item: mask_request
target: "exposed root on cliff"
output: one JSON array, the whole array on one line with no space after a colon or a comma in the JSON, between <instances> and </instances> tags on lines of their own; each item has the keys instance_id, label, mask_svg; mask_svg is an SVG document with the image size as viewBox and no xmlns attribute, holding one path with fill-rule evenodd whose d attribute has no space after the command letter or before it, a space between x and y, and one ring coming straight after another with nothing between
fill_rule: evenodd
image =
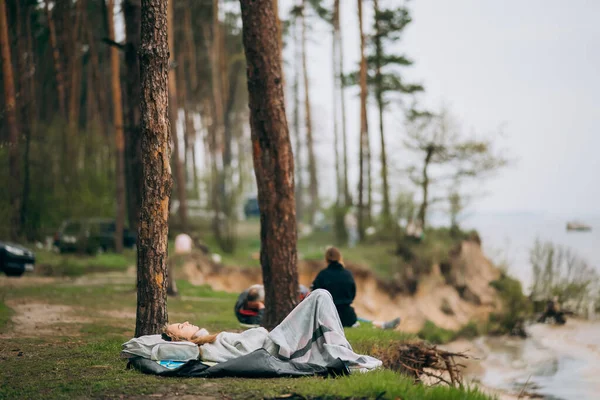
<instances>
[{"instance_id":1,"label":"exposed root on cliff","mask_svg":"<svg viewBox=\"0 0 600 400\"><path fill-rule=\"evenodd\" d=\"M394 370L414 378L415 382L421 382L432 385L443 384L451 386L462 386L462 375L461 370L465 367L456 360L469 358L465 353L455 353L441 350L434 346L421 342L406 343L404 342L393 342L384 347L378 347L373 349L372 355L382 360L384 367Z\"/></svg>"}]
</instances>

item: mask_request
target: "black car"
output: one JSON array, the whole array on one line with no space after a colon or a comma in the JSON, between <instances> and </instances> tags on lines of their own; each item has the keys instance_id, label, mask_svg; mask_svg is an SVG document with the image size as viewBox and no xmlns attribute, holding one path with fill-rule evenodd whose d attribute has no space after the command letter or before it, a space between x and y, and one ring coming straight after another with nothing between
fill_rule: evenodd
<instances>
[{"instance_id":1,"label":"black car","mask_svg":"<svg viewBox=\"0 0 600 400\"><path fill-rule=\"evenodd\" d=\"M250 197L252 198L247 198L247 199L244 206L244 213L246 217L246 218L259 217L260 217L260 212L258 200L256 197Z\"/></svg>"},{"instance_id":2,"label":"black car","mask_svg":"<svg viewBox=\"0 0 600 400\"><path fill-rule=\"evenodd\" d=\"M115 249L115 237L116 225L115 220L100 218L91 218L89 219L80 219L68 220L63 223L54 238L54 244L61 253L68 252L85 252L91 254L96 254ZM136 243L136 235L128 229L124 229L123 238L123 246L127 248L133 248Z\"/></svg>"},{"instance_id":3,"label":"black car","mask_svg":"<svg viewBox=\"0 0 600 400\"><path fill-rule=\"evenodd\" d=\"M0 271L4 272L7 276L20 276L27 271L33 271L35 262L35 256L33 252L22 246L12 243L0 241Z\"/></svg>"}]
</instances>

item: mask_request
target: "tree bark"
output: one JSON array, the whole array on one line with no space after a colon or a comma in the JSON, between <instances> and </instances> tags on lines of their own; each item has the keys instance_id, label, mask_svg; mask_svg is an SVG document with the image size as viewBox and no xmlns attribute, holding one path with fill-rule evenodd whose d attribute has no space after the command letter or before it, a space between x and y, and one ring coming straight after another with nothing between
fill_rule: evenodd
<instances>
[{"instance_id":1,"label":"tree bark","mask_svg":"<svg viewBox=\"0 0 600 400\"><path fill-rule=\"evenodd\" d=\"M111 84L113 108L113 121L115 133L116 163L116 213L115 236L115 249L118 254L123 251L123 236L126 206L125 191L125 180L124 143L123 120L120 76L119 53L119 49L114 46L110 46ZM109 39L115 41L114 10L114 0L107 0L108 35Z\"/></svg>"},{"instance_id":2,"label":"tree bark","mask_svg":"<svg viewBox=\"0 0 600 400\"><path fill-rule=\"evenodd\" d=\"M297 301L298 276L297 271L297 237L294 192L294 163L286 117L281 68L281 50L277 36L277 23L272 0L240 0L242 13L243 29L243 39L246 57L251 131L254 165L258 189L258 197L261 215L261 263L265 288L266 312L263 324L267 329L276 327L294 307Z\"/></svg>"},{"instance_id":3,"label":"tree bark","mask_svg":"<svg viewBox=\"0 0 600 400\"><path fill-rule=\"evenodd\" d=\"M141 113L143 177L142 198L138 228L138 292L135 337L159 333L167 320L167 247L169 204L172 185L170 163L170 130L168 108L168 79L169 51L167 33L167 0L142 0L141 19L140 67L141 87Z\"/></svg>"},{"instance_id":4,"label":"tree bark","mask_svg":"<svg viewBox=\"0 0 600 400\"><path fill-rule=\"evenodd\" d=\"M283 53L284 45L284 41L282 25L281 20L279 16L279 0L273 0L274 13L276 18L277 23L278 35L279 44L281 51L281 57L280 61L282 65L282 85L285 89L286 86L285 77L285 71L283 67L284 63Z\"/></svg>"},{"instance_id":5,"label":"tree bark","mask_svg":"<svg viewBox=\"0 0 600 400\"><path fill-rule=\"evenodd\" d=\"M140 67L138 53L140 42L141 5L139 0L123 0L123 8L125 23L126 44L125 51L126 75L126 116L127 126L125 138L125 164L129 229L136 231L138 222L141 199L141 183L142 179L140 123Z\"/></svg>"},{"instance_id":6,"label":"tree bark","mask_svg":"<svg viewBox=\"0 0 600 400\"><path fill-rule=\"evenodd\" d=\"M8 32L7 15L5 0L0 0L0 41L4 90L4 98L5 114L9 135L9 184L8 184L11 219L10 234L12 239L15 240L21 235L21 225L20 221L22 186L21 188L20 174L21 170L20 165L21 161L19 155L19 137L17 123L17 110L15 96L15 90L11 57L9 34Z\"/></svg>"},{"instance_id":7,"label":"tree bark","mask_svg":"<svg viewBox=\"0 0 600 400\"><path fill-rule=\"evenodd\" d=\"M375 59L376 67L375 75L376 91L376 96L378 105L379 117L380 138L381 150L381 176L383 188L383 203L382 214L384 226L391 229L391 208L389 194L389 189L387 167L387 157L385 144L384 125L384 110L383 87L381 68L381 59L383 56L383 51L381 39L381 30L379 16L379 9L378 0L373 0L373 4L375 17L375 41L376 55Z\"/></svg>"},{"instance_id":8,"label":"tree bark","mask_svg":"<svg viewBox=\"0 0 600 400\"><path fill-rule=\"evenodd\" d=\"M66 118L66 105L62 63L60 53L57 42L56 31L52 14L49 8L49 4L50 0L45 0L44 3L46 16L48 23L50 45L51 45L54 64L55 72L55 78L57 86L60 113L62 118Z\"/></svg>"},{"instance_id":9,"label":"tree bark","mask_svg":"<svg viewBox=\"0 0 600 400\"><path fill-rule=\"evenodd\" d=\"M309 222L314 225L316 212L318 211L319 206L318 183L315 153L313 139L310 94L310 89L307 66L306 35L306 20L307 0L303 0L302 5L302 56L303 76L305 100L305 116L308 158L309 180L309 186L310 204L307 210L309 215Z\"/></svg>"},{"instance_id":10,"label":"tree bark","mask_svg":"<svg viewBox=\"0 0 600 400\"><path fill-rule=\"evenodd\" d=\"M365 38L363 24L363 17L362 0L357 0L358 4L359 27L360 35L360 52L361 56L360 65L360 133L359 156L359 182L358 227L360 240L364 239L365 233L365 225L369 217L364 215L368 208L364 203L364 193L365 179L369 183L369 167L364 165L369 161L369 143L368 132L367 109L366 105L367 97L367 67L365 55ZM368 177L365 178L365 172Z\"/></svg>"},{"instance_id":11,"label":"tree bark","mask_svg":"<svg viewBox=\"0 0 600 400\"><path fill-rule=\"evenodd\" d=\"M176 77L174 43L173 0L168 3L168 31L170 58L169 79L169 114L171 129L171 138L173 145L173 163L175 171L175 182L177 190L179 205L178 212L182 231L187 232L188 228L187 211L187 203L186 188L180 154L179 137L177 126L178 113ZM177 290L175 286L174 280L169 279L169 294L176 294ZM168 275L172 278L172 273Z\"/></svg>"}]
</instances>

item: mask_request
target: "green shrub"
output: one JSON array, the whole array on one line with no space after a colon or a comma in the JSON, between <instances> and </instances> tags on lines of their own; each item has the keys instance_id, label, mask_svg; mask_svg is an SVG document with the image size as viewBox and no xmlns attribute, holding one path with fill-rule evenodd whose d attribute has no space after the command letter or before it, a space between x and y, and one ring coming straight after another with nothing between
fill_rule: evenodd
<instances>
[{"instance_id":1,"label":"green shrub","mask_svg":"<svg viewBox=\"0 0 600 400\"><path fill-rule=\"evenodd\" d=\"M418 337L431 343L436 344L444 344L456 340L460 338L471 339L475 338L481 335L482 331L474 321L469 322L457 331L450 330L439 327L434 322L427 320L424 326L418 333Z\"/></svg>"},{"instance_id":2,"label":"green shrub","mask_svg":"<svg viewBox=\"0 0 600 400\"><path fill-rule=\"evenodd\" d=\"M513 332L521 326L524 320L532 315L532 302L523 294L521 282L503 273L499 279L491 282L490 285L496 289L503 303L503 311L490 314L489 320L488 331L493 334L505 334Z\"/></svg>"},{"instance_id":3,"label":"green shrub","mask_svg":"<svg viewBox=\"0 0 600 400\"><path fill-rule=\"evenodd\" d=\"M436 344L440 344L447 343L455 339L456 335L456 332L439 327L431 321L427 320L424 325L422 329L418 332L418 337L431 343Z\"/></svg>"},{"instance_id":4,"label":"green shrub","mask_svg":"<svg viewBox=\"0 0 600 400\"><path fill-rule=\"evenodd\" d=\"M464 325L458 332L457 330L456 337L454 338L458 338L473 339L479 336L483 333L478 324L473 321L472 321Z\"/></svg>"}]
</instances>

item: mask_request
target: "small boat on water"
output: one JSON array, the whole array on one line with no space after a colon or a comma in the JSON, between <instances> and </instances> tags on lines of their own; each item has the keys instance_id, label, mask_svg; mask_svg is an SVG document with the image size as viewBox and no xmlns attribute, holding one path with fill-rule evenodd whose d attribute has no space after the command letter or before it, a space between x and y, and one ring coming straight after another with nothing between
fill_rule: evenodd
<instances>
[{"instance_id":1,"label":"small boat on water","mask_svg":"<svg viewBox=\"0 0 600 400\"><path fill-rule=\"evenodd\" d=\"M592 227L588 225L581 222L575 221L571 221L573 222L568 222L566 227L568 232L569 231L591 231Z\"/></svg>"}]
</instances>

